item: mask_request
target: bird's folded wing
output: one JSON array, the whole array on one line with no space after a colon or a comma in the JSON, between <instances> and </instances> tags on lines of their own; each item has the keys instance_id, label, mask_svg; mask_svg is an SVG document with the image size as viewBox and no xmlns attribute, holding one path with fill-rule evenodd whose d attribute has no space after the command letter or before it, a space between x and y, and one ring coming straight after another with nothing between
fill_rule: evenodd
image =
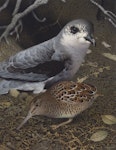
<instances>
[{"instance_id":1,"label":"bird's folded wing","mask_svg":"<svg viewBox=\"0 0 116 150\"><path fill-rule=\"evenodd\" d=\"M48 76L44 74L40 74L30 73L20 74L22 73L14 73L4 72L0 72L0 77L6 79L20 80L24 81L22 80L27 81L33 82L32 81L34 82L35 81L43 81L49 78L48 77Z\"/></svg>"},{"instance_id":2,"label":"bird's folded wing","mask_svg":"<svg viewBox=\"0 0 116 150\"><path fill-rule=\"evenodd\" d=\"M50 40L45 42L41 44L37 45L25 50L20 52L13 56L12 56L6 61L0 63L0 77L2 78L9 79L13 79L29 81L43 81L54 75L58 73L63 70L64 65L63 64L65 63L51 60L51 58L54 53L53 47L53 43L54 39L52 39ZM54 67L55 69L55 70L53 69ZM59 69L56 69L57 68Z\"/></svg>"}]
</instances>

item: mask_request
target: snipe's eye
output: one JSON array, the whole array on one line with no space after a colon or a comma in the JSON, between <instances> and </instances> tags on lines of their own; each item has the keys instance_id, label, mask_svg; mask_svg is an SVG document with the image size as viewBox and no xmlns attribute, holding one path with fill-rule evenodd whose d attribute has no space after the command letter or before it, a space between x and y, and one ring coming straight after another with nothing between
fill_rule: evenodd
<instances>
[{"instance_id":1,"label":"snipe's eye","mask_svg":"<svg viewBox=\"0 0 116 150\"><path fill-rule=\"evenodd\" d=\"M76 34L79 30L77 27L73 26L70 27L71 33Z\"/></svg>"}]
</instances>

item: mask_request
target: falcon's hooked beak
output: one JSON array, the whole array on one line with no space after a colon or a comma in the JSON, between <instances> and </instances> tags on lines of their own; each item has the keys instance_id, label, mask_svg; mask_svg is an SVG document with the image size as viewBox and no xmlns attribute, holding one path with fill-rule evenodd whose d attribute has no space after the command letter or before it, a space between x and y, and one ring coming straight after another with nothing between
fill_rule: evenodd
<instances>
[{"instance_id":1,"label":"falcon's hooked beak","mask_svg":"<svg viewBox=\"0 0 116 150\"><path fill-rule=\"evenodd\" d=\"M94 38L92 36L88 35L85 37L86 40L90 42L93 46L96 46L96 42Z\"/></svg>"}]
</instances>

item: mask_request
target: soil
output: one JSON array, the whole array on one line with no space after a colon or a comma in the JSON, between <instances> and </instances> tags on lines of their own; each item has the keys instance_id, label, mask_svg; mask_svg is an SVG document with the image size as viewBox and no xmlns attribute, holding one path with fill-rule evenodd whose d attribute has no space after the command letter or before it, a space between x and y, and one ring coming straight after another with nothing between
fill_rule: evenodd
<instances>
[{"instance_id":1,"label":"soil","mask_svg":"<svg viewBox=\"0 0 116 150\"><path fill-rule=\"evenodd\" d=\"M116 64L115 60L110 57L108 58L103 55L105 53L110 53L116 57L116 30L109 22L105 20L97 21L95 16L97 11L96 7L89 2L84 0L84 5L81 10L81 4L77 5L77 1L73 0L72 2L68 1L63 6L65 7L64 12L61 16L61 26L62 25L70 20L78 18L81 16L81 18L88 18L94 23L95 29L95 38L97 43L96 47L90 47L92 52L86 56L85 62L83 64L74 79L75 80L79 78L88 77L84 82L92 84L96 86L99 92L103 96L98 97L92 106L76 117L73 122L69 124L55 130L51 129L51 125L61 123L64 119L55 119L49 118L42 116L36 116L31 119L18 131L16 129L23 119L27 114L29 108L29 104L35 95L29 92L20 92L19 97L14 97L9 94L4 95L0 96L0 150L116 150L116 125L109 125L105 124L102 120L101 115L112 115L116 116ZM25 48L38 42L37 37L37 33L39 37L39 29L36 34L31 36L29 31L30 27L26 30L26 25L25 23L24 30L18 43L14 37L9 37L9 46L3 40L0 44L0 61L1 61L7 58L11 55ZM99 130L104 130L108 132L108 136L102 141L96 142L90 140L91 135ZM109 47L105 46L102 44L104 41L110 45ZM50 30L44 30L46 31L43 36ZM56 27L60 30L59 26ZM70 5L70 11L68 10ZM76 5L80 11L78 11ZM43 33L42 31L40 35Z\"/></svg>"}]
</instances>

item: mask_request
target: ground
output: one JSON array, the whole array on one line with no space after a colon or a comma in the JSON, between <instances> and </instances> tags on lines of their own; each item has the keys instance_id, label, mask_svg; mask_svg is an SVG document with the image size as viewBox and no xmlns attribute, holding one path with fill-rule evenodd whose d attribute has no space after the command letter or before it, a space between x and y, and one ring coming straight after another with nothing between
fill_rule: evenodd
<instances>
[{"instance_id":1,"label":"ground","mask_svg":"<svg viewBox=\"0 0 116 150\"><path fill-rule=\"evenodd\" d=\"M16 129L23 119L27 114L29 107L29 103L35 95L31 93L21 92L16 98L8 94L0 96L0 150L112 150L116 149L116 125L109 125L105 124L102 120L101 115L112 115L116 116L116 95L115 91L116 87L116 67L115 63L116 51L115 53L116 45L116 31L112 25L106 21L97 21L95 17L91 17L92 22L93 21L95 28L96 47L89 47L93 51L89 54L88 54L85 61L76 75L75 80L78 78L88 77L84 82L92 84L96 86L99 92L103 96L98 97L92 106L88 109L76 117L73 122L58 129L54 130L51 127L51 125L60 123L65 119L54 119L48 118L41 116L36 116L31 119L18 131ZM10 44L8 45L3 41L0 45L0 61L4 60L9 56L16 52L22 50L21 46L27 47L21 41L17 43L13 38L9 38ZM92 134L99 130L108 131L108 136L104 140L97 142L91 141L90 138ZM107 58L103 53L108 53L113 54ZM104 45L104 41L111 46ZM23 38L27 37L24 31ZM26 41L30 40L30 35L29 37Z\"/></svg>"}]
</instances>

